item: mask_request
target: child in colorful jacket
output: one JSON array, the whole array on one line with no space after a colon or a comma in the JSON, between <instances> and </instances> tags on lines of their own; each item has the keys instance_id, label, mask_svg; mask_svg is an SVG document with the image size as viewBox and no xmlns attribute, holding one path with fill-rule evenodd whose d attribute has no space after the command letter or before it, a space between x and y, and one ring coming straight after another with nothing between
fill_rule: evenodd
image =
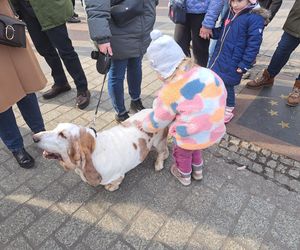
<instances>
[{"instance_id":1,"label":"child in colorful jacket","mask_svg":"<svg viewBox=\"0 0 300 250\"><path fill-rule=\"evenodd\" d=\"M173 137L174 141L173 155L175 159L175 163L171 166L171 173L184 185L189 185L191 182L191 174L194 179L198 180L202 180L202 169L203 161L201 151L219 141L225 133L224 116L226 96L226 90L220 77L210 70L206 68L194 64L191 59L186 59L182 50L172 37L163 34L158 30L151 31L152 42L147 50L147 56L152 66L164 83L153 103L153 110L145 120L142 125L142 129L148 132L154 132L158 130L169 126L169 134Z\"/></svg>"},{"instance_id":2,"label":"child in colorful jacket","mask_svg":"<svg viewBox=\"0 0 300 250\"><path fill-rule=\"evenodd\" d=\"M209 63L209 67L221 77L225 84L228 93L225 112L225 123L228 123L234 116L233 112L235 105L235 93L234 86L240 84L242 74L248 71L251 67L259 51L262 42L262 38L264 27L269 17L269 13L267 10L260 8L256 0L229 0L230 8L228 13L225 17L222 27L213 30L213 37L218 39L217 44L212 57Z\"/></svg>"}]
</instances>

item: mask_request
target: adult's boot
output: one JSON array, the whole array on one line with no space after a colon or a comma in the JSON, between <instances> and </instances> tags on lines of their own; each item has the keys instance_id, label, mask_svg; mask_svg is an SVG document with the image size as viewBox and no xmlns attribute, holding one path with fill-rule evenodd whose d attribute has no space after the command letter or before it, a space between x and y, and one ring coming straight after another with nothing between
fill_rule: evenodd
<instances>
[{"instance_id":1,"label":"adult's boot","mask_svg":"<svg viewBox=\"0 0 300 250\"><path fill-rule=\"evenodd\" d=\"M274 77L271 77L267 69L266 68L263 72L262 76L255 79L256 80L249 81L246 85L247 88L254 89L258 89L264 87L272 87L274 83Z\"/></svg>"},{"instance_id":2,"label":"adult's boot","mask_svg":"<svg viewBox=\"0 0 300 250\"><path fill-rule=\"evenodd\" d=\"M287 105L292 106L297 106L300 102L300 80L296 80L292 91L289 95L287 99Z\"/></svg>"}]
</instances>

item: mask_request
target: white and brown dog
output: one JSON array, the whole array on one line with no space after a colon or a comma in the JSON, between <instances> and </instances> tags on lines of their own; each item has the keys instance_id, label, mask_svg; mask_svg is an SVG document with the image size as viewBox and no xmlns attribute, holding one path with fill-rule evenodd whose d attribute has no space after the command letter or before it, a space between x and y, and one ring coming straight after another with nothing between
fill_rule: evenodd
<instances>
[{"instance_id":1,"label":"white and brown dog","mask_svg":"<svg viewBox=\"0 0 300 250\"><path fill-rule=\"evenodd\" d=\"M112 191L118 189L126 173L141 163L147 156L152 146L156 149L158 153L155 165L155 171L162 170L164 161L169 155L167 144L167 138L168 130L165 129L153 134L142 131L136 126L136 122L140 122L153 110L149 109L145 109L134 115L121 124L102 132L96 133L93 129L82 127L68 123L60 123L54 130L37 133L33 137L34 142L44 151L43 156L49 159L57 159L65 170L73 170L81 176L82 180L93 186L104 185L107 190Z\"/></svg>"}]
</instances>

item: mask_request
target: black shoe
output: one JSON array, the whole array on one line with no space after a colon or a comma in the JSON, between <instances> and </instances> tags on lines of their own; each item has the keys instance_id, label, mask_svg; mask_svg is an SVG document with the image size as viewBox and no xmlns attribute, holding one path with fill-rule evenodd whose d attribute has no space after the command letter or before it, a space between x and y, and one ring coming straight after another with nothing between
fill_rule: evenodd
<instances>
[{"instance_id":1,"label":"black shoe","mask_svg":"<svg viewBox=\"0 0 300 250\"><path fill-rule=\"evenodd\" d=\"M77 16L76 18L73 14L73 16L68 18L67 21L69 23L80 23L81 22L80 18L79 20Z\"/></svg>"},{"instance_id":2,"label":"black shoe","mask_svg":"<svg viewBox=\"0 0 300 250\"><path fill-rule=\"evenodd\" d=\"M17 151L14 151L13 154L15 158L20 166L21 167L27 169L34 167L34 160L28 152L23 148Z\"/></svg>"},{"instance_id":3,"label":"black shoe","mask_svg":"<svg viewBox=\"0 0 300 250\"><path fill-rule=\"evenodd\" d=\"M78 17L80 16L75 12L74 11L73 17L79 18Z\"/></svg>"},{"instance_id":4,"label":"black shoe","mask_svg":"<svg viewBox=\"0 0 300 250\"><path fill-rule=\"evenodd\" d=\"M90 102L90 98L91 94L90 94L89 90L84 90L86 91L79 91L77 92L76 105L79 109L83 109L87 107L88 106Z\"/></svg>"},{"instance_id":5,"label":"black shoe","mask_svg":"<svg viewBox=\"0 0 300 250\"><path fill-rule=\"evenodd\" d=\"M47 99L51 99L57 96L62 93L69 91L71 88L69 84L60 85L54 84L51 89L47 91L43 94L43 98Z\"/></svg>"},{"instance_id":6,"label":"black shoe","mask_svg":"<svg viewBox=\"0 0 300 250\"><path fill-rule=\"evenodd\" d=\"M120 115L118 114L115 115L115 119L117 123L120 123L128 119L129 117L128 112L125 113Z\"/></svg>"},{"instance_id":7,"label":"black shoe","mask_svg":"<svg viewBox=\"0 0 300 250\"><path fill-rule=\"evenodd\" d=\"M146 109L145 108L142 103L141 100L142 99L139 99L135 101L131 101L130 106L130 112L132 113L136 113L142 110L142 109Z\"/></svg>"}]
</instances>

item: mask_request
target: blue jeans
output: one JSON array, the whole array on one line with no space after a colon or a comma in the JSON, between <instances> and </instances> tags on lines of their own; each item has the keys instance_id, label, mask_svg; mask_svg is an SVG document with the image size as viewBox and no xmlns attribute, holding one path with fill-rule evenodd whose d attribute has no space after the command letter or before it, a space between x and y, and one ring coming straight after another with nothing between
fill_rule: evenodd
<instances>
[{"instance_id":1,"label":"blue jeans","mask_svg":"<svg viewBox=\"0 0 300 250\"><path fill-rule=\"evenodd\" d=\"M31 38L34 44L36 49L40 55L44 57L47 63L51 69L51 74L54 80L54 83L58 85L65 85L68 81L62 65L61 58L67 70L73 79L75 84L78 91L83 91L87 90L87 80L79 59L79 58L72 45L72 43L68 35L66 24L61 25L45 31L42 31L42 28L32 9L30 5L23 3L26 1L20 1L20 7L19 12L22 19L27 25L28 30Z\"/></svg>"},{"instance_id":2,"label":"blue jeans","mask_svg":"<svg viewBox=\"0 0 300 250\"><path fill-rule=\"evenodd\" d=\"M0 137L9 150L13 152L18 150L24 147L22 137L18 127L16 121L12 108L11 107L4 112L0 113ZM33 133L37 133L41 131L45 130L45 128L43 120L38 103L35 93L29 94L16 103L25 121L30 128Z\"/></svg>"},{"instance_id":3,"label":"blue jeans","mask_svg":"<svg viewBox=\"0 0 300 250\"><path fill-rule=\"evenodd\" d=\"M112 60L111 67L109 72L108 87L108 91L114 108L118 115L121 115L127 112L126 109L124 99L124 83L126 68L127 70L127 77L128 89L131 100L135 101L140 99L141 90L142 74L142 57L138 57L136 58L132 58L120 60Z\"/></svg>"},{"instance_id":4,"label":"blue jeans","mask_svg":"<svg viewBox=\"0 0 300 250\"><path fill-rule=\"evenodd\" d=\"M226 106L231 107L235 107L235 91L234 86L230 85L225 85L225 87L227 91L227 93Z\"/></svg>"},{"instance_id":5,"label":"blue jeans","mask_svg":"<svg viewBox=\"0 0 300 250\"><path fill-rule=\"evenodd\" d=\"M291 35L286 32L284 32L273 55L270 63L267 69L271 77L275 77L281 70L288 61L292 52L296 49L300 42L300 38L297 38ZM299 74L298 79L300 79L300 75Z\"/></svg>"}]
</instances>

